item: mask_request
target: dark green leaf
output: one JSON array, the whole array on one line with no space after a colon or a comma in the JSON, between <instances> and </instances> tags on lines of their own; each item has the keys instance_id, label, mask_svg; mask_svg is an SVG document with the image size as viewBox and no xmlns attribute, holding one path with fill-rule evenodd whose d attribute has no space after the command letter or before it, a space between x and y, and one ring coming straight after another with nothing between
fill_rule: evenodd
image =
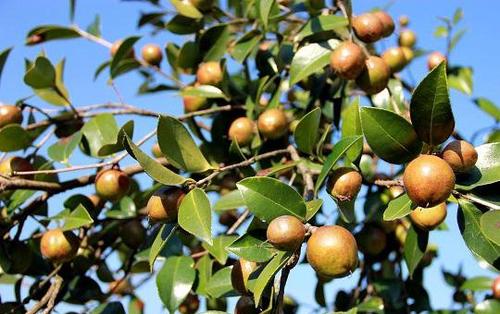
<instances>
[{"instance_id":1,"label":"dark green leaf","mask_svg":"<svg viewBox=\"0 0 500 314\"><path fill-rule=\"evenodd\" d=\"M269 20L269 16L272 8L275 3L275 0L256 0L256 7L257 15L265 30L267 28Z\"/></svg>"},{"instance_id":2,"label":"dark green leaf","mask_svg":"<svg viewBox=\"0 0 500 314\"><path fill-rule=\"evenodd\" d=\"M261 240L249 233L246 233L237 240L232 243L228 248L228 252L229 251L244 259L249 261L260 262L265 262L272 258L275 252L273 246L269 243Z\"/></svg>"},{"instance_id":3,"label":"dark green leaf","mask_svg":"<svg viewBox=\"0 0 500 314\"><path fill-rule=\"evenodd\" d=\"M4 67L8 57L12 49L13 48L8 48L0 52L0 79Z\"/></svg>"},{"instance_id":4,"label":"dark green leaf","mask_svg":"<svg viewBox=\"0 0 500 314\"><path fill-rule=\"evenodd\" d=\"M240 39L239 38L236 42L230 53L233 58L240 63L244 61L251 52L258 44L262 38L261 32L257 30L253 30L243 35Z\"/></svg>"},{"instance_id":5,"label":"dark green leaf","mask_svg":"<svg viewBox=\"0 0 500 314\"><path fill-rule=\"evenodd\" d=\"M481 215L480 220L481 230L488 239L498 245L500 245L500 210L491 210Z\"/></svg>"},{"instance_id":6,"label":"dark green leaf","mask_svg":"<svg viewBox=\"0 0 500 314\"><path fill-rule=\"evenodd\" d=\"M43 26L38 26L29 31L26 42L27 45L32 45L40 43L40 42L33 42L30 40L32 35L38 35L42 37L42 41L41 42L45 42L53 40L64 39L69 39L76 38L80 37L79 33L72 28L55 25L41 25Z\"/></svg>"},{"instance_id":7,"label":"dark green leaf","mask_svg":"<svg viewBox=\"0 0 500 314\"><path fill-rule=\"evenodd\" d=\"M156 280L159 296L163 303L171 313L174 313L178 306L179 306L189 293L196 277L196 273L193 268L194 262L191 257L181 256L177 257L171 257L166 260L162 268L158 274Z\"/></svg>"},{"instance_id":8,"label":"dark green leaf","mask_svg":"<svg viewBox=\"0 0 500 314\"><path fill-rule=\"evenodd\" d=\"M283 268L290 258L293 253L287 252L278 252L273 258L263 269L258 276L253 289L254 298L257 305L258 304L266 287L270 283L274 276L279 270Z\"/></svg>"},{"instance_id":9,"label":"dark green leaf","mask_svg":"<svg viewBox=\"0 0 500 314\"><path fill-rule=\"evenodd\" d=\"M353 101L342 113L342 139L350 136L359 136L363 135L359 113L359 97L356 97ZM363 146L363 141L358 141L345 153L347 158L351 161L356 161L362 152Z\"/></svg>"},{"instance_id":10,"label":"dark green leaf","mask_svg":"<svg viewBox=\"0 0 500 314\"><path fill-rule=\"evenodd\" d=\"M176 229L174 225L169 225L164 224L161 227L152 245L150 250L148 259L150 267L150 271L153 271L154 264L158 256L165 246L175 233Z\"/></svg>"},{"instance_id":11,"label":"dark green leaf","mask_svg":"<svg viewBox=\"0 0 500 314\"><path fill-rule=\"evenodd\" d=\"M210 279L206 286L206 292L213 298L218 298L223 296L233 291L233 287L231 281L231 267L225 267L215 273Z\"/></svg>"},{"instance_id":12,"label":"dark green leaf","mask_svg":"<svg viewBox=\"0 0 500 314\"><path fill-rule=\"evenodd\" d=\"M115 119L113 115L109 113L105 113L97 115L90 120L86 122L82 128L82 132L86 139L87 140L91 155L96 157L101 156L99 153L102 147L109 144L115 144L116 142L119 130Z\"/></svg>"},{"instance_id":13,"label":"dark green leaf","mask_svg":"<svg viewBox=\"0 0 500 314\"><path fill-rule=\"evenodd\" d=\"M314 217L315 215L319 210L323 204L323 200L321 199L316 199L305 203L307 204L306 205L306 221L308 221Z\"/></svg>"},{"instance_id":14,"label":"dark green leaf","mask_svg":"<svg viewBox=\"0 0 500 314\"><path fill-rule=\"evenodd\" d=\"M408 231L405 242L404 247L404 257L410 276L412 276L420 261L424 255L427 247L429 233L427 232L411 226Z\"/></svg>"},{"instance_id":15,"label":"dark green leaf","mask_svg":"<svg viewBox=\"0 0 500 314\"><path fill-rule=\"evenodd\" d=\"M119 74L124 73L123 68L125 62L137 62L134 60L128 60L131 52L133 48L133 45L141 38L138 36L132 36L123 40L115 54L112 59L110 66L110 74L111 78L116 78Z\"/></svg>"},{"instance_id":16,"label":"dark green leaf","mask_svg":"<svg viewBox=\"0 0 500 314\"><path fill-rule=\"evenodd\" d=\"M106 144L101 147L98 152L99 157L100 156L108 156L115 153L122 151L124 149L123 145L123 141L125 134L130 138L134 137L133 136L134 128L134 121L130 120L122 126L118 132L115 142L111 144Z\"/></svg>"},{"instance_id":17,"label":"dark green leaf","mask_svg":"<svg viewBox=\"0 0 500 314\"><path fill-rule=\"evenodd\" d=\"M321 114L321 108L315 108L315 109L306 114L298 123L295 129L294 134L295 141L299 150L305 153L312 154L318 138L318 131L320 122Z\"/></svg>"},{"instance_id":18,"label":"dark green leaf","mask_svg":"<svg viewBox=\"0 0 500 314\"><path fill-rule=\"evenodd\" d=\"M121 302L117 301L114 302L106 303L100 305L96 308L89 313L91 314L124 314L126 313Z\"/></svg>"},{"instance_id":19,"label":"dark green leaf","mask_svg":"<svg viewBox=\"0 0 500 314\"><path fill-rule=\"evenodd\" d=\"M30 146L33 140L33 139L27 131L19 125L15 124L11 124L4 127L0 129L0 152L9 152L24 149Z\"/></svg>"},{"instance_id":20,"label":"dark green leaf","mask_svg":"<svg viewBox=\"0 0 500 314\"><path fill-rule=\"evenodd\" d=\"M338 31L347 31L348 22L346 18L342 16L336 15L320 15L311 18L302 28L295 39L299 41L308 36L318 33L335 30Z\"/></svg>"},{"instance_id":21,"label":"dark green leaf","mask_svg":"<svg viewBox=\"0 0 500 314\"><path fill-rule=\"evenodd\" d=\"M206 30L200 38L199 43L200 47L200 51L204 53L203 61L217 61L221 59L227 51L227 47L229 42L231 38L231 33L228 25L223 24L219 24Z\"/></svg>"},{"instance_id":22,"label":"dark green leaf","mask_svg":"<svg viewBox=\"0 0 500 314\"><path fill-rule=\"evenodd\" d=\"M38 56L31 68L27 71L24 77L24 82L31 87L35 89L51 88L55 85L56 72L54 67L48 59L42 56Z\"/></svg>"},{"instance_id":23,"label":"dark green leaf","mask_svg":"<svg viewBox=\"0 0 500 314\"><path fill-rule=\"evenodd\" d=\"M388 205L383 214L383 219L387 221L395 220L404 217L410 213L415 207L412 202L406 193L401 195L395 199L390 201Z\"/></svg>"},{"instance_id":24,"label":"dark green leaf","mask_svg":"<svg viewBox=\"0 0 500 314\"><path fill-rule=\"evenodd\" d=\"M222 266L226 263L228 255L226 248L229 246L237 239L237 235L221 235L214 238L213 241L213 245L209 245L207 242L202 243L203 248L209 251L209 252Z\"/></svg>"},{"instance_id":25,"label":"dark green leaf","mask_svg":"<svg viewBox=\"0 0 500 314\"><path fill-rule=\"evenodd\" d=\"M203 189L195 188L188 193L183 199L179 207L178 220L179 225L186 231L192 234L211 245L213 244L211 232L211 209L209 200Z\"/></svg>"},{"instance_id":26,"label":"dark green leaf","mask_svg":"<svg viewBox=\"0 0 500 314\"><path fill-rule=\"evenodd\" d=\"M166 24L166 29L175 34L183 35L190 34L194 33L201 29L203 25L201 20L194 19L181 15L176 15Z\"/></svg>"}]
</instances>

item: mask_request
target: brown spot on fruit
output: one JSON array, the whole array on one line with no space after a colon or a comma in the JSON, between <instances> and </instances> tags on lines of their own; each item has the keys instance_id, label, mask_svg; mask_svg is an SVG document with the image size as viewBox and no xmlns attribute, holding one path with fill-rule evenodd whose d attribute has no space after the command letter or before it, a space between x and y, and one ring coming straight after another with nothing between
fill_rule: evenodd
<instances>
[{"instance_id":1,"label":"brown spot on fruit","mask_svg":"<svg viewBox=\"0 0 500 314\"><path fill-rule=\"evenodd\" d=\"M76 235L69 231L63 232L63 230L59 228L55 228L57 229L50 230L44 233L41 239L40 246L40 250L42 255L49 260L55 263L61 263L66 262L72 259L76 256L80 244L80 240Z\"/></svg>"},{"instance_id":2,"label":"brown spot on fruit","mask_svg":"<svg viewBox=\"0 0 500 314\"><path fill-rule=\"evenodd\" d=\"M276 218L271 221L267 229L267 240L275 247L280 250L291 251L296 250L302 243L305 237L306 230L303 223L297 218L293 216L288 215L284 215Z\"/></svg>"},{"instance_id":3,"label":"brown spot on fruit","mask_svg":"<svg viewBox=\"0 0 500 314\"><path fill-rule=\"evenodd\" d=\"M446 203L444 202L435 206L427 208L418 207L410 213L410 218L413 224L422 230L429 231L434 229L438 227L445 219L447 214L447 210Z\"/></svg>"},{"instance_id":4,"label":"brown spot on fruit","mask_svg":"<svg viewBox=\"0 0 500 314\"><path fill-rule=\"evenodd\" d=\"M358 45L351 42L346 41L341 44L331 53L330 60L330 65L335 74L341 78L349 80L353 80L358 77L365 67L365 61L366 57L363 51Z\"/></svg>"},{"instance_id":5,"label":"brown spot on fruit","mask_svg":"<svg viewBox=\"0 0 500 314\"><path fill-rule=\"evenodd\" d=\"M442 153L442 157L450 166L454 172L459 173L464 173L468 172L473 168L477 161L478 155L476 149L469 143L465 141L461 140L455 140L446 145Z\"/></svg>"},{"instance_id":6,"label":"brown spot on fruit","mask_svg":"<svg viewBox=\"0 0 500 314\"><path fill-rule=\"evenodd\" d=\"M147 204L148 217L154 222L172 223L177 221L178 210L183 198L184 198L185 194L182 189L175 187L163 187L156 191L150 198Z\"/></svg>"}]
</instances>

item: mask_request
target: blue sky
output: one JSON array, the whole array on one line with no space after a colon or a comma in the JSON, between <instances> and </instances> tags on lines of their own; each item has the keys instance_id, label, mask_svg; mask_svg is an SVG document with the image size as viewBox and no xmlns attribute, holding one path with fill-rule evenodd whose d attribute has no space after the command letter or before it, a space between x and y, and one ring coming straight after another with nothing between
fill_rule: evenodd
<instances>
[{"instance_id":1,"label":"blue sky","mask_svg":"<svg viewBox=\"0 0 500 314\"><path fill-rule=\"evenodd\" d=\"M93 78L95 68L109 57L109 52L101 46L83 40L60 41L33 47L23 47L25 35L33 27L42 24L69 24L68 0L42 0L0 1L0 49L15 46L3 72L0 84L0 102L11 103L31 94L31 90L23 84L24 58L34 58L43 47L52 62L66 57L65 83L75 106L80 106L119 101L103 75L94 83ZM445 40L433 38L432 32L439 23L435 16L450 16L458 6L463 8L465 16L461 25L467 28L467 33L451 56L451 64L468 65L474 67L474 97L484 96L500 104L498 71L500 67L500 58L493 57L500 49L500 44L495 34L500 2L492 1L479 5L474 1L460 1L400 0L393 3L388 12L393 16L408 15L411 20L410 27L418 33L419 46L429 50L445 50ZM154 7L137 2L122 2L115 0L86 0L77 2L76 21L83 29L92 22L96 14L101 16L103 37L111 41L133 34L140 34L146 36L137 44L137 48L148 41L163 45L171 41L180 44L188 38L170 36L164 33L151 38L146 29L137 30L136 23L141 11L152 11ZM480 268L465 246L456 226L456 206L450 205L446 222L451 230L444 232L432 232L430 241L440 246L440 259L426 271L426 287L433 287L430 296L433 307L440 308L451 306L451 291L442 280L441 268L454 271L462 264L466 275L494 275ZM130 74L117 79L116 85L125 101L136 106L174 115L180 114L182 110L181 99L173 93L161 93L149 96L136 96L137 87L141 82L138 75ZM493 119L479 111L468 97L452 91L452 101L457 127L467 138L475 131L494 123ZM292 271L287 288L287 293L311 306L315 306L314 299L315 275L308 265L301 265ZM146 313L157 313L162 309L153 280L137 292L146 302ZM357 278L356 272L352 277L336 280L327 286L326 297L330 304L335 293L340 287L347 288L353 286ZM149 118L136 118L136 139L154 129L154 122ZM354 2L354 13L361 13L375 6L384 6L388 2L359 0ZM426 74L425 59L421 58L411 64L411 73L417 82ZM51 214L59 212L66 195L61 195L50 200ZM3 300L12 298L12 287L0 286L0 293ZM71 160L74 165L91 163L89 159L78 157ZM380 45L388 47L396 44L396 37L392 36ZM52 107L37 98L32 102L44 108ZM145 176L141 176L141 183L146 186L149 182ZM118 117L119 125L130 117ZM325 198L326 206L334 207L329 199ZM61 179L72 177L76 174L64 174ZM308 313L311 307L304 307L301 312ZM84 193L93 192L88 189L79 189ZM403 76L408 77L409 73L404 71ZM133 161L126 159L127 164Z\"/></svg>"}]
</instances>

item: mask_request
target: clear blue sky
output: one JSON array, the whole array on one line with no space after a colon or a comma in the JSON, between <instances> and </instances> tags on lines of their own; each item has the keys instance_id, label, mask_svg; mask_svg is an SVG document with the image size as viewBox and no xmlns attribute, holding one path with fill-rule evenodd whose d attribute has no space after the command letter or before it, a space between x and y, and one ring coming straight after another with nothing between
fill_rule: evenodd
<instances>
[{"instance_id":1,"label":"clear blue sky","mask_svg":"<svg viewBox=\"0 0 500 314\"><path fill-rule=\"evenodd\" d=\"M34 58L43 47L52 61L67 57L65 82L74 104L78 106L118 101L116 95L107 84L104 75L94 83L93 76L96 67L109 57L109 52L96 44L82 40L61 41L33 47L23 47L25 35L32 27L42 24L68 24L68 0L40 0L0 1L0 50L11 46L15 47L6 65L0 84L0 102L11 103L31 94L31 90L23 84L24 58ZM496 37L498 13L500 9L500 2L494 1L483 2L450 0L444 1L401 0L395 1L388 11L395 19L403 13L411 18L410 27L417 31L421 48L444 51L445 45L444 40L434 38L431 33L439 23L435 16L450 16L457 7L463 7L465 16L462 26L467 28L467 34L451 55L451 64L469 65L474 67L474 96L484 96L500 104L498 71L500 67L500 58L494 57L500 49L500 43ZM456 226L456 205L449 208L447 222L450 230L445 232L432 232L431 242L440 245L439 260L426 270L425 284L429 288L432 305L436 308L450 307L452 290L442 280L441 267L455 272L462 264L466 275L494 275L490 272L481 269L466 248ZM122 2L115 0L85 0L77 2L76 22L84 28L93 21L96 14L101 16L103 37L111 41L132 34L141 34L145 36L136 47L151 41L163 45L169 40L181 44L186 38L169 36L165 34L150 38L147 29L137 30L136 25L140 11L152 11L154 7L138 2ZM136 89L141 82L137 74L129 74L117 79L116 84L126 102L141 107L175 115L181 113L182 107L180 98L172 93L162 93L151 96L135 96ZM491 125L494 121L475 107L468 97L452 91L452 100L457 128L467 137L480 128ZM314 307L314 293L315 275L307 265L301 265L292 271L286 293ZM154 281L150 282L137 292L141 298L146 301L146 313L159 313L161 308ZM326 296L328 303L332 302L336 290L353 286L359 274L355 273L352 277L335 281L327 286ZM136 139L155 128L151 119L136 118ZM383 6L388 2L354 0L354 13L360 13L376 5ZM413 77L419 82L427 70L423 58L412 63L411 69ZM59 212L66 194L53 198L50 202L51 214ZM0 294L3 300L13 299L12 286L0 286ZM90 160L80 157L71 160L73 164L87 164ZM385 41L384 46L395 45L397 39L393 36ZM52 107L37 98L34 103L46 108ZM145 176L141 176L141 183L145 186L150 183ZM334 208L333 203L325 197L326 206ZM308 313L311 308L305 306L300 313ZM62 175L61 179L68 178L76 174ZM90 189L80 189L84 193L92 193ZM119 124L125 122L126 118L119 117Z\"/></svg>"}]
</instances>

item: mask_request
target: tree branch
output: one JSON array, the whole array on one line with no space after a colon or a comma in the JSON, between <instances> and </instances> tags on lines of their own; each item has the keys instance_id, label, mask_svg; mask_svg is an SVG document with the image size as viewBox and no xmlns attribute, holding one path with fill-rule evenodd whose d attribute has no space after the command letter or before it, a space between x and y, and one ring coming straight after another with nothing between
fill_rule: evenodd
<instances>
[{"instance_id":1,"label":"tree branch","mask_svg":"<svg viewBox=\"0 0 500 314\"><path fill-rule=\"evenodd\" d=\"M293 145L289 145L287 149L289 152L292 159L293 160L298 162L296 166L298 171L302 176L304 180L305 184L304 188L304 192L303 194L306 201L311 201L314 197L314 184L311 172L310 173L309 169L300 162L300 157L297 151Z\"/></svg>"}]
</instances>

